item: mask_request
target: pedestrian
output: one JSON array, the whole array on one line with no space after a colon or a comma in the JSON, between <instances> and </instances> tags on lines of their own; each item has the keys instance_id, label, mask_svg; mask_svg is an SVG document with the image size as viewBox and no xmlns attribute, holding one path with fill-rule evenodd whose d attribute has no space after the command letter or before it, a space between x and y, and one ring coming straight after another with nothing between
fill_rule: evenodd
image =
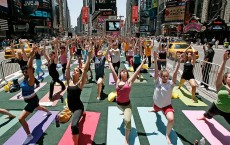
<instances>
[{"instance_id":1,"label":"pedestrian","mask_svg":"<svg viewBox=\"0 0 230 145\"><path fill-rule=\"evenodd\" d=\"M58 49L60 56L60 62L62 66L62 68L63 80L65 80L65 74L67 62L67 57L68 53L69 43L70 41L67 40L65 45L67 46L62 45L61 44L60 49Z\"/></svg>"},{"instance_id":2,"label":"pedestrian","mask_svg":"<svg viewBox=\"0 0 230 145\"><path fill-rule=\"evenodd\" d=\"M67 91L68 107L72 113L71 132L72 130L72 139L74 143L74 145L78 145L79 136L80 132L79 127L79 122L81 118L83 115L84 110L84 106L80 98L81 94L82 91L87 78L87 71L90 64L90 59L92 52L92 47L90 47L88 51L88 56L84 67L82 71L80 66L73 69L72 75L71 77L70 70L70 65L72 60L73 54L72 50L70 48L70 56L69 60L67 64L66 72L66 76L67 84L68 84Z\"/></svg>"},{"instance_id":3,"label":"pedestrian","mask_svg":"<svg viewBox=\"0 0 230 145\"><path fill-rule=\"evenodd\" d=\"M118 74L118 73L120 66L120 52L118 48L118 44L114 41L112 40L109 45L108 50L109 48L109 54L112 60L112 63L116 73ZM126 54L127 52L126 57L128 57L128 51L127 50ZM112 41L112 45L111 43Z\"/></svg>"},{"instance_id":4,"label":"pedestrian","mask_svg":"<svg viewBox=\"0 0 230 145\"><path fill-rule=\"evenodd\" d=\"M48 116L51 115L51 112L44 107L40 106L39 103L39 99L36 93L35 92L34 83L35 85L35 79L34 75L33 62L35 55L35 46L33 46L32 51L31 51L29 60L27 65L23 67L23 71L24 79L21 83L20 85L22 89L22 97L23 97L25 102L27 103L24 109L20 115L19 117L19 121L21 124L27 135L27 137L23 144L28 144L33 138L32 134L31 133L27 121L26 123L26 118L36 109L41 110L45 112L44 116Z\"/></svg>"},{"instance_id":5,"label":"pedestrian","mask_svg":"<svg viewBox=\"0 0 230 145\"><path fill-rule=\"evenodd\" d=\"M42 72L42 73L41 77L42 76L45 74L41 67L42 66L42 62L41 57L43 55L43 51L44 51L46 51L45 48L46 50L45 45L44 48L42 52L39 48L40 47L35 47L35 56L36 68L35 72L36 71L38 77L36 78L40 79L40 77L39 73Z\"/></svg>"},{"instance_id":6,"label":"pedestrian","mask_svg":"<svg viewBox=\"0 0 230 145\"><path fill-rule=\"evenodd\" d=\"M206 45L203 46L204 55L205 53L204 59L202 63L202 81L200 85L205 88L208 89L209 83L209 75L211 71L213 59L215 54L215 51L213 49L213 43L211 42L209 42L206 47Z\"/></svg>"},{"instance_id":7,"label":"pedestrian","mask_svg":"<svg viewBox=\"0 0 230 145\"><path fill-rule=\"evenodd\" d=\"M48 63L48 67L49 75L51 76L52 80L50 83L50 87L49 98L51 102L53 100L53 96L54 86L57 81L61 86L63 88L60 90L64 91L65 90L65 86L63 82L59 80L59 74L56 68L57 67L58 59L58 49L57 42L58 44L57 38L54 42L54 51L51 51L49 54L49 58L47 55L44 50L44 55Z\"/></svg>"},{"instance_id":8,"label":"pedestrian","mask_svg":"<svg viewBox=\"0 0 230 145\"><path fill-rule=\"evenodd\" d=\"M186 82L184 81L189 81L189 83L192 88L192 98L191 98L193 103L194 103L196 102L195 98L196 90L196 85L195 78L193 72L193 68L195 67L196 59L196 54L194 53L195 51L192 46L187 47L184 52L182 55L182 56L184 63L184 67L183 71L179 85L178 89L180 89L183 85ZM190 49L190 47L192 47L193 52L188 52L188 49Z\"/></svg>"},{"instance_id":9,"label":"pedestrian","mask_svg":"<svg viewBox=\"0 0 230 145\"><path fill-rule=\"evenodd\" d=\"M226 64L230 57L230 52L228 51L226 51L223 56L223 60L221 65L219 68L216 79L216 80L217 100L213 102L211 106L209 108L203 115L203 116L196 118L199 120L211 119L212 118L217 115L223 116L225 120L230 124L230 74L229 72L224 74L224 71Z\"/></svg>"},{"instance_id":10,"label":"pedestrian","mask_svg":"<svg viewBox=\"0 0 230 145\"><path fill-rule=\"evenodd\" d=\"M141 65L142 61L142 47L141 40L137 39L134 49L133 64L134 72L136 72L137 68ZM140 76L140 71L137 77L137 79L140 78L138 79L142 78Z\"/></svg>"},{"instance_id":11,"label":"pedestrian","mask_svg":"<svg viewBox=\"0 0 230 145\"><path fill-rule=\"evenodd\" d=\"M148 68L152 67L151 66L151 62L152 64L151 59L151 53L153 46L151 45L151 41L149 40L145 40L144 45L144 50L145 54L144 52L145 56L146 58L147 56L148 62Z\"/></svg>"},{"instance_id":12,"label":"pedestrian","mask_svg":"<svg viewBox=\"0 0 230 145\"><path fill-rule=\"evenodd\" d=\"M169 80L169 74L168 70L164 69L165 70L160 71L160 77L157 63L157 53L158 52L154 51L154 60L155 70L154 74L155 84L155 89L153 97L153 102L154 100L153 107L155 109L148 111L150 112L154 112L163 111L168 121L166 129L166 139L168 144L171 144L170 138L169 136L173 126L174 122L174 110L171 104L172 93L175 83L176 85L177 79L177 73L179 69L181 59L179 55L176 68L173 74L172 80Z\"/></svg>"},{"instance_id":13,"label":"pedestrian","mask_svg":"<svg viewBox=\"0 0 230 145\"><path fill-rule=\"evenodd\" d=\"M216 40L215 44L215 48L218 49L219 41L220 40Z\"/></svg>"},{"instance_id":14,"label":"pedestrian","mask_svg":"<svg viewBox=\"0 0 230 145\"><path fill-rule=\"evenodd\" d=\"M116 100L118 108L122 111L124 115L125 133L125 144L128 145L129 143L129 136L131 129L131 123L132 109L132 105L130 99L130 94L132 85L136 79L138 74L139 73L141 69L143 64L144 64L146 59L143 60L141 64L130 78L127 70L126 69L122 69L119 73L119 74L116 73L112 63L111 62L111 58L108 58L109 65L111 69L112 75L113 73L114 80L116 84L116 88L117 94Z\"/></svg>"}]
</instances>

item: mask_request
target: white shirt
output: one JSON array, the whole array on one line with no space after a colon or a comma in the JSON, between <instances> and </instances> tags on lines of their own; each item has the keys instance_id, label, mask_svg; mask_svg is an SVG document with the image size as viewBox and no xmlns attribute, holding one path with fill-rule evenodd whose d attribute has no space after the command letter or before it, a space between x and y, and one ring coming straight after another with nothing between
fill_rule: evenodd
<instances>
[{"instance_id":1,"label":"white shirt","mask_svg":"<svg viewBox=\"0 0 230 145\"><path fill-rule=\"evenodd\" d=\"M110 50L110 54L112 61L111 59L112 63L116 63L120 61L120 50L118 49L112 49Z\"/></svg>"},{"instance_id":2,"label":"white shirt","mask_svg":"<svg viewBox=\"0 0 230 145\"><path fill-rule=\"evenodd\" d=\"M171 105L171 101L172 93L174 86L174 84L172 80L168 80L168 82L166 83L162 83L162 79L161 78L157 78L155 81L155 86L156 86L153 97L154 103L154 104L160 108L167 107L165 106Z\"/></svg>"}]
</instances>

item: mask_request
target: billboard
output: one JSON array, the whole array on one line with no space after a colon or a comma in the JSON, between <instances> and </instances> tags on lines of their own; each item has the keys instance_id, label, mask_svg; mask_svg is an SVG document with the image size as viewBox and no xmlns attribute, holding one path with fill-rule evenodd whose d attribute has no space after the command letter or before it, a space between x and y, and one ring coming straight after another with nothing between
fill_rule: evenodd
<instances>
[{"instance_id":1,"label":"billboard","mask_svg":"<svg viewBox=\"0 0 230 145\"><path fill-rule=\"evenodd\" d=\"M110 9L114 11L116 11L116 0L95 0L95 11L103 10L107 10Z\"/></svg>"},{"instance_id":2,"label":"billboard","mask_svg":"<svg viewBox=\"0 0 230 145\"><path fill-rule=\"evenodd\" d=\"M120 20L107 20L105 24L106 26L106 30L107 32L114 31L120 31Z\"/></svg>"},{"instance_id":3,"label":"billboard","mask_svg":"<svg viewBox=\"0 0 230 145\"><path fill-rule=\"evenodd\" d=\"M138 6L132 6L132 21L133 23L137 23L138 21Z\"/></svg>"},{"instance_id":4,"label":"billboard","mask_svg":"<svg viewBox=\"0 0 230 145\"><path fill-rule=\"evenodd\" d=\"M82 23L84 24L88 24L88 18L89 20L88 16L89 12L88 14L88 7L82 7Z\"/></svg>"},{"instance_id":5,"label":"billboard","mask_svg":"<svg viewBox=\"0 0 230 145\"><path fill-rule=\"evenodd\" d=\"M149 25L140 25L139 30L141 32L149 32Z\"/></svg>"},{"instance_id":6,"label":"billboard","mask_svg":"<svg viewBox=\"0 0 230 145\"><path fill-rule=\"evenodd\" d=\"M8 7L7 0L0 0L0 6L7 8Z\"/></svg>"},{"instance_id":7,"label":"billboard","mask_svg":"<svg viewBox=\"0 0 230 145\"><path fill-rule=\"evenodd\" d=\"M177 7L172 7L166 8L165 15L165 22L183 22L184 20L185 10L185 6L175 6Z\"/></svg>"}]
</instances>

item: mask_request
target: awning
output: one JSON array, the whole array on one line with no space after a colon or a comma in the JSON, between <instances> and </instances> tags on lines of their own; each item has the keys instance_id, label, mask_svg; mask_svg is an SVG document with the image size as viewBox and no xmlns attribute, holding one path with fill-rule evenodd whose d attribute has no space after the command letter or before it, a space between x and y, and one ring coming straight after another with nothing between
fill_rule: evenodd
<instances>
[{"instance_id":1,"label":"awning","mask_svg":"<svg viewBox=\"0 0 230 145\"><path fill-rule=\"evenodd\" d=\"M192 22L194 23L190 23L185 26L183 31L185 32L183 33L186 33L190 31L191 32L200 32L201 30L201 24L200 23Z\"/></svg>"}]
</instances>

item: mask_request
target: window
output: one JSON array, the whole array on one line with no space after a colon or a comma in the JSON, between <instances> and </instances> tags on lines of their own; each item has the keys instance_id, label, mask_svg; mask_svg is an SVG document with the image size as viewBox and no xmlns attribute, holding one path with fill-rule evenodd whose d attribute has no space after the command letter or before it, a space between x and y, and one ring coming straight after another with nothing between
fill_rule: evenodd
<instances>
[{"instance_id":1,"label":"window","mask_svg":"<svg viewBox=\"0 0 230 145\"><path fill-rule=\"evenodd\" d=\"M173 48L178 49L185 49L190 46L187 44L175 44L175 47Z\"/></svg>"}]
</instances>

